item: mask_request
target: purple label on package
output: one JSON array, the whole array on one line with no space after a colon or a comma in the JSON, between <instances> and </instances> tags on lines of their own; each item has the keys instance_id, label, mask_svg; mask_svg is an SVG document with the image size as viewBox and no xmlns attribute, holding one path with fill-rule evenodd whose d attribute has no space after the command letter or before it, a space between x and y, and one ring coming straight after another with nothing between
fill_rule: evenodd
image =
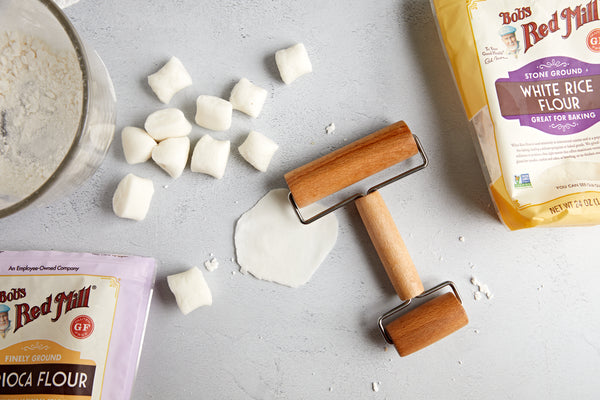
<instances>
[{"instance_id":1,"label":"purple label on package","mask_svg":"<svg viewBox=\"0 0 600 400\"><path fill-rule=\"evenodd\" d=\"M495 84L502 116L507 119L518 119L521 126L529 126L549 134L558 135L565 135L574 134L585 130L597 123L600 118L600 64L590 64L573 58L556 56L539 59L530 63L515 71L509 71L508 78L503 78L496 80Z\"/></svg>"}]
</instances>

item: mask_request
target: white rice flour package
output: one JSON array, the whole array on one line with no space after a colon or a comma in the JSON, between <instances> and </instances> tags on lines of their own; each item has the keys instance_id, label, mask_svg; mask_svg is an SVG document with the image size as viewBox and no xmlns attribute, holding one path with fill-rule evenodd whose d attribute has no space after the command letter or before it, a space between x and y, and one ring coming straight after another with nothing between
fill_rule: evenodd
<instances>
[{"instance_id":1,"label":"white rice flour package","mask_svg":"<svg viewBox=\"0 0 600 400\"><path fill-rule=\"evenodd\" d=\"M600 20L598 0L431 0L447 55L468 117L474 128L476 145L491 194L501 219L511 230L540 226L590 225L600 223L600 87Z\"/></svg>"},{"instance_id":2,"label":"white rice flour package","mask_svg":"<svg viewBox=\"0 0 600 400\"><path fill-rule=\"evenodd\" d=\"M39 400L70 399L74 400L93 399L126 399L130 397L140 352L156 270L154 259L143 257L32 251L21 252L3 251L0 255L0 399L34 399Z\"/></svg>"}]
</instances>

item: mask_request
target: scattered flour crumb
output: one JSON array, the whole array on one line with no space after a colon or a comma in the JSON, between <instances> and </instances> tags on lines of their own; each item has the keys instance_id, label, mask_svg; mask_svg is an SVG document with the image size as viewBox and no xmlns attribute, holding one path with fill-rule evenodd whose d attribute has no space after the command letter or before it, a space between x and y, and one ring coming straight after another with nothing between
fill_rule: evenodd
<instances>
[{"instance_id":1,"label":"scattered flour crumb","mask_svg":"<svg viewBox=\"0 0 600 400\"><path fill-rule=\"evenodd\" d=\"M465 242L465 237L463 236L459 236L458 240L462 242Z\"/></svg>"},{"instance_id":2,"label":"scattered flour crumb","mask_svg":"<svg viewBox=\"0 0 600 400\"><path fill-rule=\"evenodd\" d=\"M474 329L473 332L477 334L480 332L478 329Z\"/></svg>"},{"instance_id":3,"label":"scattered flour crumb","mask_svg":"<svg viewBox=\"0 0 600 400\"><path fill-rule=\"evenodd\" d=\"M458 364L461 365L464 363L460 360L458 360Z\"/></svg>"},{"instance_id":4,"label":"scattered flour crumb","mask_svg":"<svg viewBox=\"0 0 600 400\"><path fill-rule=\"evenodd\" d=\"M210 272L214 271L215 270L219 267L219 263L217 259L213 257L209 260L205 261L204 265L206 269ZM211 255L212 257L212 252Z\"/></svg>"},{"instance_id":5,"label":"scattered flour crumb","mask_svg":"<svg viewBox=\"0 0 600 400\"><path fill-rule=\"evenodd\" d=\"M332 392L333 392L333 387L329 387L329 391Z\"/></svg>"},{"instance_id":6,"label":"scattered flour crumb","mask_svg":"<svg viewBox=\"0 0 600 400\"><path fill-rule=\"evenodd\" d=\"M381 382L372 382L372 389L374 392L378 392L380 387Z\"/></svg>"},{"instance_id":7,"label":"scattered flour crumb","mask_svg":"<svg viewBox=\"0 0 600 400\"><path fill-rule=\"evenodd\" d=\"M325 128L326 134L332 134L335 130L336 128L334 123L332 122Z\"/></svg>"},{"instance_id":8,"label":"scattered flour crumb","mask_svg":"<svg viewBox=\"0 0 600 400\"><path fill-rule=\"evenodd\" d=\"M490 299L494 296L493 295L487 285L483 285L481 289L480 290L485 294L488 299Z\"/></svg>"},{"instance_id":9,"label":"scattered flour crumb","mask_svg":"<svg viewBox=\"0 0 600 400\"><path fill-rule=\"evenodd\" d=\"M470 282L475 286L477 286L478 290L474 294L475 301L481 299L481 294L484 294L488 299L492 299L493 295L487 285L480 282L478 280L475 276L472 276Z\"/></svg>"}]
</instances>

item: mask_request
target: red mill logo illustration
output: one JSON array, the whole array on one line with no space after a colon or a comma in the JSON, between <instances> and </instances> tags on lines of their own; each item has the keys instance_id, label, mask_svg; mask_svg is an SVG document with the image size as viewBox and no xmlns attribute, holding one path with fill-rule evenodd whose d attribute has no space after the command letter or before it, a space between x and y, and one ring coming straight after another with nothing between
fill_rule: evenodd
<instances>
[{"instance_id":1,"label":"red mill logo illustration","mask_svg":"<svg viewBox=\"0 0 600 400\"><path fill-rule=\"evenodd\" d=\"M542 23L530 22L522 25L523 32L523 36L525 43L525 53L534 45L552 33L561 32L561 25L563 31L562 38L567 39L574 31L591 22L600 20L598 4L598 0L593 0L588 3L579 5L573 8L568 7L560 11L558 10L552 14L547 22ZM523 8L518 8L511 12L502 12L498 15L502 20L504 25L517 22L532 15L528 6Z\"/></svg>"},{"instance_id":2,"label":"red mill logo illustration","mask_svg":"<svg viewBox=\"0 0 600 400\"><path fill-rule=\"evenodd\" d=\"M27 303L15 304L15 327L14 332L43 315L54 314L50 321L55 322L63 315L74 309L85 308L89 307L89 299L92 286L88 286L76 291L72 291L68 293L62 292L53 297L53 294L49 295L41 305L37 306L31 306ZM53 302L56 304L54 313L52 307Z\"/></svg>"}]
</instances>

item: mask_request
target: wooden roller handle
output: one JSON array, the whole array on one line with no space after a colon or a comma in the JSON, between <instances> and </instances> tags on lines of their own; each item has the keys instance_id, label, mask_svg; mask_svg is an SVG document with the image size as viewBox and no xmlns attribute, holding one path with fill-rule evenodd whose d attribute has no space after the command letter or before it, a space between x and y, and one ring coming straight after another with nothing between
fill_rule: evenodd
<instances>
[{"instance_id":1,"label":"wooden roller handle","mask_svg":"<svg viewBox=\"0 0 600 400\"><path fill-rule=\"evenodd\" d=\"M418 148L410 130L404 122L400 121L367 136L292 171L284 175L285 179L297 205L302 208L349 186L357 182L409 158L418 153Z\"/></svg>"},{"instance_id":2,"label":"wooden roller handle","mask_svg":"<svg viewBox=\"0 0 600 400\"><path fill-rule=\"evenodd\" d=\"M447 336L468 324L468 317L463 307L454 294L450 292L434 298L398 317L386 326L386 330L393 342L400 356L405 356L415 352Z\"/></svg>"},{"instance_id":3,"label":"wooden roller handle","mask_svg":"<svg viewBox=\"0 0 600 400\"><path fill-rule=\"evenodd\" d=\"M377 191L360 198L355 201L360 215L382 263L393 286L401 300L407 300L420 294L425 291L413 262L387 207L379 192Z\"/></svg>"}]
</instances>

